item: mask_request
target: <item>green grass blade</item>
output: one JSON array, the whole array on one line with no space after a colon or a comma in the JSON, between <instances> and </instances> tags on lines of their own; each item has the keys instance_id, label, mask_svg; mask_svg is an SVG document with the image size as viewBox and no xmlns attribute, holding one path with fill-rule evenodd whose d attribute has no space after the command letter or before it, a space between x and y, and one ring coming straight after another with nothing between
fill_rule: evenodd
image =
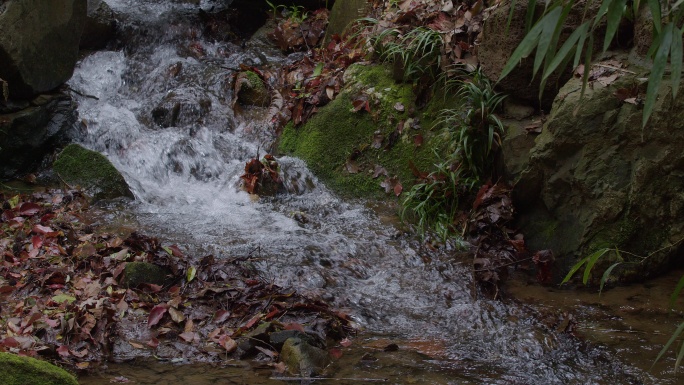
<instances>
[{"instance_id":1,"label":"green grass blade","mask_svg":"<svg viewBox=\"0 0 684 385\"><path fill-rule=\"evenodd\" d=\"M604 52L608 50L610 44L614 37L616 33L622 18L624 8L627 0L613 0L608 11L607 16L607 27L604 40L603 50Z\"/></svg>"},{"instance_id":2,"label":"green grass blade","mask_svg":"<svg viewBox=\"0 0 684 385\"><path fill-rule=\"evenodd\" d=\"M592 59L593 51L593 34L589 33L589 40L586 49L584 64L584 71L582 77L582 87L580 97L581 98L584 96L586 89L591 68Z\"/></svg>"},{"instance_id":3,"label":"green grass blade","mask_svg":"<svg viewBox=\"0 0 684 385\"><path fill-rule=\"evenodd\" d=\"M511 21L512 21L513 16L517 0L511 0L509 14L507 20L505 31L504 33L507 34L509 30Z\"/></svg>"},{"instance_id":4,"label":"green grass blade","mask_svg":"<svg viewBox=\"0 0 684 385\"><path fill-rule=\"evenodd\" d=\"M670 23L664 27L662 34L662 40L654 59L652 70L649 76L646 98L644 105L642 128L645 127L653 111L659 88L664 73L671 47L672 41L674 24Z\"/></svg>"},{"instance_id":5,"label":"green grass blade","mask_svg":"<svg viewBox=\"0 0 684 385\"><path fill-rule=\"evenodd\" d=\"M534 49L538 43L543 26L543 24L539 21L525 37L512 54L501 73L499 80L500 80L507 76L518 64L520 60L528 56Z\"/></svg>"},{"instance_id":6,"label":"green grass blade","mask_svg":"<svg viewBox=\"0 0 684 385\"><path fill-rule=\"evenodd\" d=\"M674 308L675 303L680 293L684 287L684 275L683 275L678 282L673 292L670 297L669 306L670 308Z\"/></svg>"},{"instance_id":7,"label":"green grass blade","mask_svg":"<svg viewBox=\"0 0 684 385\"><path fill-rule=\"evenodd\" d=\"M671 69L672 74L671 76L673 99L676 98L681 79L682 66L683 54L682 50L683 44L682 33L682 29L673 26L673 34L670 57Z\"/></svg>"},{"instance_id":8,"label":"green grass blade","mask_svg":"<svg viewBox=\"0 0 684 385\"><path fill-rule=\"evenodd\" d=\"M649 8L650 8L653 19L653 24L655 29L658 34L660 34L662 29L662 19L660 1L658 0L647 0Z\"/></svg>"},{"instance_id":9,"label":"green grass blade","mask_svg":"<svg viewBox=\"0 0 684 385\"><path fill-rule=\"evenodd\" d=\"M676 339L681 335L684 330L684 322L682 322L678 327L674 333L672 335L668 341L663 347L656 358L651 368L652 369L653 367L659 360L664 354Z\"/></svg>"},{"instance_id":10,"label":"green grass blade","mask_svg":"<svg viewBox=\"0 0 684 385\"><path fill-rule=\"evenodd\" d=\"M525 24L525 30L526 32L531 30L532 25L534 21L534 16L536 8L537 1L535 0L528 0L528 4L526 9Z\"/></svg>"},{"instance_id":11,"label":"green grass blade","mask_svg":"<svg viewBox=\"0 0 684 385\"><path fill-rule=\"evenodd\" d=\"M583 284L586 286L590 275L590 273L593 267L598 260L600 258L606 253L611 249L609 249L605 248L597 251L589 256L588 259L583 276Z\"/></svg>"},{"instance_id":12,"label":"green grass blade","mask_svg":"<svg viewBox=\"0 0 684 385\"><path fill-rule=\"evenodd\" d=\"M610 272L611 273L613 269L622 264L622 262L616 262L607 269L602 276L600 283L599 295L600 295L607 280L610 276Z\"/></svg>"},{"instance_id":13,"label":"green grass blade","mask_svg":"<svg viewBox=\"0 0 684 385\"><path fill-rule=\"evenodd\" d=\"M541 33L537 47L533 70L533 79L544 60L547 56L557 25L562 22L561 19L563 8L561 7L556 7L541 19L539 23L542 24L542 28Z\"/></svg>"}]
</instances>

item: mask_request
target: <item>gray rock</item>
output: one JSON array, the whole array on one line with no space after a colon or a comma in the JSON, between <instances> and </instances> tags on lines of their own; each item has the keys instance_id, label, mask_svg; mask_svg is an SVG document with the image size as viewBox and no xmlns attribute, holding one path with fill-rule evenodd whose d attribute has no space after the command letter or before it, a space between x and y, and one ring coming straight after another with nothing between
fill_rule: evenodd
<instances>
[{"instance_id":1,"label":"gray rock","mask_svg":"<svg viewBox=\"0 0 684 385\"><path fill-rule=\"evenodd\" d=\"M339 0L334 3L332 8L327 29L324 42L328 42L334 34L342 35L345 30L353 21L365 16L365 12L368 6L368 1L364 0Z\"/></svg>"},{"instance_id":2,"label":"gray rock","mask_svg":"<svg viewBox=\"0 0 684 385\"><path fill-rule=\"evenodd\" d=\"M578 259L602 248L617 248L644 257L656 250L664 249L647 260L646 264L614 272L624 281L641 279L658 274L679 258L677 252L684 233L684 108L684 97L672 101L669 79L663 81L651 120L646 128L641 128L642 110L637 106L622 102L613 95L617 89L632 87L641 75L625 76L606 88L596 81L580 100L581 79L571 79L559 92L548 120L529 155L528 163L517 179L514 196L521 219L520 226L531 249L553 249L560 264L556 279L561 279ZM594 277L599 277L612 261L608 259L595 266ZM642 74L646 69L629 68Z\"/></svg>"},{"instance_id":3,"label":"gray rock","mask_svg":"<svg viewBox=\"0 0 684 385\"><path fill-rule=\"evenodd\" d=\"M104 0L87 0L87 15L80 44L81 49L92 49L92 50L104 48L108 42L116 35L116 21L114 12Z\"/></svg>"},{"instance_id":4,"label":"gray rock","mask_svg":"<svg viewBox=\"0 0 684 385\"><path fill-rule=\"evenodd\" d=\"M0 107L0 179L6 179L15 178L27 173L34 172L46 156L54 152L54 147L62 145L74 139L80 135L76 106L70 96L61 94L43 95L30 102L26 101L12 101Z\"/></svg>"},{"instance_id":5,"label":"gray rock","mask_svg":"<svg viewBox=\"0 0 684 385\"><path fill-rule=\"evenodd\" d=\"M281 351L281 358L290 373L294 375L300 375L303 377L309 377L320 373L330 362L330 358L327 352L324 350L310 345L306 342L299 338L288 338L285 342Z\"/></svg>"},{"instance_id":6,"label":"gray rock","mask_svg":"<svg viewBox=\"0 0 684 385\"><path fill-rule=\"evenodd\" d=\"M0 77L8 82L10 98L29 98L40 93L53 90L71 77L77 58L81 35L86 16L86 0L10 0L0 4Z\"/></svg>"},{"instance_id":7,"label":"gray rock","mask_svg":"<svg viewBox=\"0 0 684 385\"><path fill-rule=\"evenodd\" d=\"M134 198L124 178L109 161L105 156L97 152L89 150L77 144L70 144L62 150L53 164L53 168L63 181L73 186L79 186L92 196L95 201L103 199L112 199L120 197L125 197Z\"/></svg>"}]
</instances>

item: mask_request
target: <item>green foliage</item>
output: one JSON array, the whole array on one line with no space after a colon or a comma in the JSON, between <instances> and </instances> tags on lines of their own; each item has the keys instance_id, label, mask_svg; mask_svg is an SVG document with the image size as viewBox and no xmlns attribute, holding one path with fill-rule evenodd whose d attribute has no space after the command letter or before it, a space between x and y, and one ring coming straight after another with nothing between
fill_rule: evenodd
<instances>
[{"instance_id":1,"label":"green foliage","mask_svg":"<svg viewBox=\"0 0 684 385\"><path fill-rule=\"evenodd\" d=\"M439 163L435 165L435 169L413 186L406 194L402 202L401 216L403 220L410 218L415 220L420 233L424 235L427 230L435 231L443 240L454 231L453 222L463 197L468 194L492 173L494 154L499 150L504 129L503 123L493 114L505 97L494 91L488 79L478 71L471 79L447 82L446 89L457 88L456 96L463 101L463 105L455 109L443 109L435 125L442 128L442 135L445 139L447 156Z\"/></svg>"},{"instance_id":2,"label":"green foliage","mask_svg":"<svg viewBox=\"0 0 684 385\"><path fill-rule=\"evenodd\" d=\"M398 62L403 68L403 73L404 81L413 80L417 80L423 75L427 74L430 78L435 79L439 70L440 50L443 44L442 38L439 32L426 27L418 27L394 39L389 41L382 47L381 54L382 59L389 62Z\"/></svg>"},{"instance_id":3,"label":"green foliage","mask_svg":"<svg viewBox=\"0 0 684 385\"><path fill-rule=\"evenodd\" d=\"M501 74L500 79L508 75L522 59L527 57L535 51L533 70L534 77L542 69L540 93L544 88L545 83L554 71L565 68L572 58L573 68L584 58L583 93L588 79L593 52L593 44L598 26L605 20L606 30L603 39L603 53L608 49L616 34L619 26L624 18L633 18L640 6L641 1L619 0L601 0L601 5L596 15L587 18L587 10L593 1L587 1L584 6L583 23L577 27L559 49L558 45L562 28L575 2L556 0L548 1L541 17L535 21L533 16L537 0L528 0L526 22L528 32L511 56ZM654 109L658 88L663 78L669 59L672 76L672 97L676 98L681 79L682 61L682 29L678 27L684 15L684 8L680 7L684 1L678 1L669 8L665 15L661 15L661 3L656 0L646 0L653 16L655 38L648 56L654 58L643 111L642 127L646 125ZM509 24L513 16L516 0L512 0L509 17Z\"/></svg>"},{"instance_id":4,"label":"green foliage","mask_svg":"<svg viewBox=\"0 0 684 385\"><path fill-rule=\"evenodd\" d=\"M285 14L288 19L296 23L300 23L307 19L308 15L309 14L305 11L305 7L296 5L287 6L282 4L276 5L268 0L265 0L271 10L273 14L273 18L277 18L277 10L282 9L283 14ZM327 7L327 0L326 2L326 9Z\"/></svg>"}]
</instances>

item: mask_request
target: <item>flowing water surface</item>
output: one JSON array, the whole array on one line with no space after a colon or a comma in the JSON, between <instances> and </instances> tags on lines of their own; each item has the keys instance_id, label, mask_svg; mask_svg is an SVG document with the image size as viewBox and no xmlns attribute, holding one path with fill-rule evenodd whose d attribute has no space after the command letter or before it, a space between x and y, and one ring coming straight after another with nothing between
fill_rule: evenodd
<instances>
[{"instance_id":1,"label":"flowing water surface","mask_svg":"<svg viewBox=\"0 0 684 385\"><path fill-rule=\"evenodd\" d=\"M192 253L226 257L251 255L265 278L324 300L350 313L361 330L352 348L326 372L332 378L387 378L392 383L443 384L600 384L658 383L638 367L621 363L610 351L581 342L540 323L528 307L477 297L467 262L448 255L424 251L365 204L340 200L313 176L301 160L285 157L279 159L289 192L272 198L254 199L239 188L239 179L246 161L270 146L273 139L265 122L235 119L232 107L231 79L239 65L279 65L291 60L260 44L238 45L204 39L198 9L209 10L222 2L166 0L106 0L121 18L122 49L93 52L82 59L69 83L79 103L79 113L87 128L86 146L105 154L124 175L137 199L125 209L145 232L186 247ZM109 373L81 379L86 384L103 383L120 374L144 384L236 384L285 383L271 378L272 370L257 363L232 363L218 367L147 364L111 364ZM395 341L400 347L399 352L383 352L382 348ZM335 383L358 383L363 381L339 380Z\"/></svg>"}]
</instances>

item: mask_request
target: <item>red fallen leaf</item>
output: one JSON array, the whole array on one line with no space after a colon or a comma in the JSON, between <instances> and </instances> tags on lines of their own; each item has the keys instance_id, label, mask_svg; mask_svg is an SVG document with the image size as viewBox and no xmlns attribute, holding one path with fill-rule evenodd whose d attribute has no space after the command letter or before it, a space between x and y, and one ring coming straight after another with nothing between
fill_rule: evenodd
<instances>
[{"instance_id":1,"label":"red fallen leaf","mask_svg":"<svg viewBox=\"0 0 684 385\"><path fill-rule=\"evenodd\" d=\"M342 351L340 349L336 348L333 348L329 350L329 355L335 359L340 359L343 355Z\"/></svg>"},{"instance_id":2,"label":"red fallen leaf","mask_svg":"<svg viewBox=\"0 0 684 385\"><path fill-rule=\"evenodd\" d=\"M47 234L55 232L49 227L36 224L33 228L32 232L39 234Z\"/></svg>"},{"instance_id":3,"label":"red fallen leaf","mask_svg":"<svg viewBox=\"0 0 684 385\"><path fill-rule=\"evenodd\" d=\"M247 286L255 286L259 284L261 282L258 280L253 279L249 279L244 281Z\"/></svg>"},{"instance_id":4,"label":"red fallen leaf","mask_svg":"<svg viewBox=\"0 0 684 385\"><path fill-rule=\"evenodd\" d=\"M148 319L148 327L152 327L158 324L159 322L163 317L166 313L169 307L165 304L161 304L154 307L150 312Z\"/></svg>"},{"instance_id":5,"label":"red fallen leaf","mask_svg":"<svg viewBox=\"0 0 684 385\"><path fill-rule=\"evenodd\" d=\"M24 202L20 207L18 211L18 214L22 216L32 216L36 214L41 210L41 206L35 203L29 202Z\"/></svg>"},{"instance_id":6,"label":"red fallen leaf","mask_svg":"<svg viewBox=\"0 0 684 385\"><path fill-rule=\"evenodd\" d=\"M44 223L48 222L54 218L56 214L50 213L43 215L40 220L40 223Z\"/></svg>"},{"instance_id":7,"label":"red fallen leaf","mask_svg":"<svg viewBox=\"0 0 684 385\"><path fill-rule=\"evenodd\" d=\"M159 340L156 338L152 337L146 344L151 347L153 348L157 348L159 344Z\"/></svg>"},{"instance_id":8,"label":"red fallen leaf","mask_svg":"<svg viewBox=\"0 0 684 385\"><path fill-rule=\"evenodd\" d=\"M0 294L4 294L13 292L16 288L15 286L3 286L1 287L0 288Z\"/></svg>"},{"instance_id":9,"label":"red fallen leaf","mask_svg":"<svg viewBox=\"0 0 684 385\"><path fill-rule=\"evenodd\" d=\"M60 326L60 321L47 318L46 317L43 321L49 326L53 328L56 328Z\"/></svg>"},{"instance_id":10,"label":"red fallen leaf","mask_svg":"<svg viewBox=\"0 0 684 385\"><path fill-rule=\"evenodd\" d=\"M182 252L177 245L173 244L175 245L167 246L169 247L167 248L171 250L174 257L178 257L180 258L184 256Z\"/></svg>"},{"instance_id":11,"label":"red fallen leaf","mask_svg":"<svg viewBox=\"0 0 684 385\"><path fill-rule=\"evenodd\" d=\"M194 332L184 332L179 335L180 338L187 342L192 342L194 339L196 335Z\"/></svg>"},{"instance_id":12,"label":"red fallen leaf","mask_svg":"<svg viewBox=\"0 0 684 385\"><path fill-rule=\"evenodd\" d=\"M294 330L302 332L305 332L303 327L301 324L297 323L290 323L283 326L284 330Z\"/></svg>"},{"instance_id":13,"label":"red fallen leaf","mask_svg":"<svg viewBox=\"0 0 684 385\"><path fill-rule=\"evenodd\" d=\"M245 329L249 329L253 327L261 318L261 315L257 315L250 319L244 327Z\"/></svg>"},{"instance_id":14,"label":"red fallen leaf","mask_svg":"<svg viewBox=\"0 0 684 385\"><path fill-rule=\"evenodd\" d=\"M414 136L414 145L417 147L421 147L424 141L423 136L420 134L418 134Z\"/></svg>"},{"instance_id":15,"label":"red fallen leaf","mask_svg":"<svg viewBox=\"0 0 684 385\"><path fill-rule=\"evenodd\" d=\"M34 249L38 249L42 246L43 242L43 238L40 236L36 235L31 238L32 244Z\"/></svg>"},{"instance_id":16,"label":"red fallen leaf","mask_svg":"<svg viewBox=\"0 0 684 385\"><path fill-rule=\"evenodd\" d=\"M66 345L62 345L56 349L57 353L61 356L63 357L67 357L70 355L68 347Z\"/></svg>"},{"instance_id":17,"label":"red fallen leaf","mask_svg":"<svg viewBox=\"0 0 684 385\"><path fill-rule=\"evenodd\" d=\"M19 347L19 343L16 339L12 337L10 337L3 339L0 343L0 344L10 348L14 348Z\"/></svg>"},{"instance_id":18,"label":"red fallen leaf","mask_svg":"<svg viewBox=\"0 0 684 385\"><path fill-rule=\"evenodd\" d=\"M264 317L265 320L269 320L278 315L281 313L281 309L277 308L278 307L273 306L271 311Z\"/></svg>"},{"instance_id":19,"label":"red fallen leaf","mask_svg":"<svg viewBox=\"0 0 684 385\"><path fill-rule=\"evenodd\" d=\"M399 181L397 180L395 185L393 189L395 196L399 196L403 191L403 187Z\"/></svg>"},{"instance_id":20,"label":"red fallen leaf","mask_svg":"<svg viewBox=\"0 0 684 385\"><path fill-rule=\"evenodd\" d=\"M219 324L224 322L230 317L231 313L231 312L224 310L219 310L215 313L214 318L215 324Z\"/></svg>"}]
</instances>

